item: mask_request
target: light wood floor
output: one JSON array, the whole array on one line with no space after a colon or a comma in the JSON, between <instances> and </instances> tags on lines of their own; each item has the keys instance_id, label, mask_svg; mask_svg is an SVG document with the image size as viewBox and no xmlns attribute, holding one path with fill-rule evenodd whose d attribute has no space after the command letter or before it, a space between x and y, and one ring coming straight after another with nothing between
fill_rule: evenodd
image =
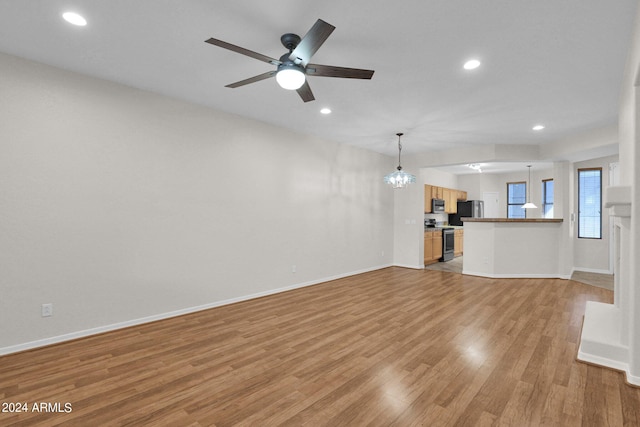
<instances>
[{"instance_id":1,"label":"light wood floor","mask_svg":"<svg viewBox=\"0 0 640 427\"><path fill-rule=\"evenodd\" d=\"M451 260L446 262L438 262L426 265L425 268L431 270L444 271L458 273L462 274L463 268L463 256L458 256Z\"/></svg>"},{"instance_id":2,"label":"light wood floor","mask_svg":"<svg viewBox=\"0 0 640 427\"><path fill-rule=\"evenodd\" d=\"M577 281L595 286L601 287L606 289L613 290L614 288L614 275L587 272L579 271L574 271L571 277L571 280Z\"/></svg>"},{"instance_id":3,"label":"light wood floor","mask_svg":"<svg viewBox=\"0 0 640 427\"><path fill-rule=\"evenodd\" d=\"M586 300L612 301L611 291L571 281L543 279L495 280L437 271L389 268L290 292L0 358L0 402L70 402L71 413L0 413L0 425L71 425L274 426L360 426L467 425L540 426L640 426L640 389L625 385L622 373L580 363L575 359Z\"/></svg>"},{"instance_id":4,"label":"light wood floor","mask_svg":"<svg viewBox=\"0 0 640 427\"><path fill-rule=\"evenodd\" d=\"M614 275L587 272L575 270L572 275L571 280L591 285L600 287L611 290L614 289ZM457 273L462 273L463 269L463 256L459 256L450 261L433 263L425 266L426 269L430 270L445 271Z\"/></svg>"}]
</instances>

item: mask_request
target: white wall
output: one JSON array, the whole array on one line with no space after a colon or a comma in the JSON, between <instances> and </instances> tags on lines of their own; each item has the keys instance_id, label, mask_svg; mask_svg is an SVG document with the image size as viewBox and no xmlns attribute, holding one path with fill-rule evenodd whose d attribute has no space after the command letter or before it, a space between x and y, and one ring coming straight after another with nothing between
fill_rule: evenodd
<instances>
[{"instance_id":1,"label":"white wall","mask_svg":"<svg viewBox=\"0 0 640 427\"><path fill-rule=\"evenodd\" d=\"M417 178L418 184L409 186L406 188L393 190L394 196L394 206L393 237L394 241L393 260L394 265L411 268L424 268L424 187ZM419 168L402 166L404 170L415 175L419 175Z\"/></svg>"},{"instance_id":2,"label":"white wall","mask_svg":"<svg viewBox=\"0 0 640 427\"><path fill-rule=\"evenodd\" d=\"M436 169L432 168L422 168L419 172L420 179L418 181L423 185L427 184L435 186L454 189L458 189L458 176L453 174Z\"/></svg>"},{"instance_id":3,"label":"white wall","mask_svg":"<svg viewBox=\"0 0 640 427\"><path fill-rule=\"evenodd\" d=\"M499 199L499 218L506 218L507 214L507 182L527 182L529 178L527 169L521 172L517 172L498 174L473 174L459 175L458 180L460 189L468 192L468 199L473 200L473 199L482 200L484 192L497 192ZM541 204L542 196L542 180L545 179L553 178L553 169L547 169L543 170L531 170L531 176L530 193L531 200L538 208L527 211L527 218L538 218L542 217L542 208Z\"/></svg>"},{"instance_id":4,"label":"white wall","mask_svg":"<svg viewBox=\"0 0 640 427\"><path fill-rule=\"evenodd\" d=\"M631 216L627 218L619 218L622 228L622 248L630 248L621 253L620 266L622 281L620 286L624 295L621 308L623 312L622 320L626 323L619 328L628 333L629 354L627 378L632 377L633 384L640 385L640 224L640 154L640 94L640 7L636 15L635 27L622 86L619 116L620 150L620 185L631 187Z\"/></svg>"},{"instance_id":5,"label":"white wall","mask_svg":"<svg viewBox=\"0 0 640 427\"><path fill-rule=\"evenodd\" d=\"M459 189L467 192L467 198L470 200L483 200L483 192L500 192L506 185L497 174L475 173L473 174L467 174L458 176L458 181ZM504 210L499 210L502 215Z\"/></svg>"},{"instance_id":6,"label":"white wall","mask_svg":"<svg viewBox=\"0 0 640 427\"><path fill-rule=\"evenodd\" d=\"M547 143L540 146L540 157L546 159L557 161L567 161L578 162L596 158L605 157L618 154L619 144L618 127L616 124L612 124L601 128L592 129L577 134L573 134L559 140Z\"/></svg>"},{"instance_id":7,"label":"white wall","mask_svg":"<svg viewBox=\"0 0 640 427\"><path fill-rule=\"evenodd\" d=\"M392 264L393 248L393 192L381 180L394 166L393 159L372 152L306 136L236 116L0 54L0 262L0 354L66 335L256 295ZM54 303L54 317L41 318L40 309L42 303Z\"/></svg>"},{"instance_id":8,"label":"white wall","mask_svg":"<svg viewBox=\"0 0 640 427\"><path fill-rule=\"evenodd\" d=\"M638 207L640 200L640 152L637 148L640 142L640 8L636 12L634 32L631 41L631 47L627 59L621 92L619 114L619 130L620 186L629 188L629 199L617 200L618 216L610 220L615 222L617 239L616 244L618 258L614 289L614 304L608 304L588 301L586 305L578 359L624 371L626 376L626 381L640 387L640 262L640 211Z\"/></svg>"}]
</instances>

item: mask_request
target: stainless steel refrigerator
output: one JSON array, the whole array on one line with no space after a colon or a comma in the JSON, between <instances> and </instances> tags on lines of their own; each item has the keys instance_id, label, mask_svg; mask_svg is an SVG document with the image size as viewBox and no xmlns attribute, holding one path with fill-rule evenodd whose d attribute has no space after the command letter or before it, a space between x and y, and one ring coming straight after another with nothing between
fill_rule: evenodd
<instances>
[{"instance_id":1,"label":"stainless steel refrigerator","mask_svg":"<svg viewBox=\"0 0 640 427\"><path fill-rule=\"evenodd\" d=\"M481 200L469 200L465 201L457 201L457 214L449 214L449 225L463 225L461 218L469 217L474 218L484 218L484 202Z\"/></svg>"}]
</instances>

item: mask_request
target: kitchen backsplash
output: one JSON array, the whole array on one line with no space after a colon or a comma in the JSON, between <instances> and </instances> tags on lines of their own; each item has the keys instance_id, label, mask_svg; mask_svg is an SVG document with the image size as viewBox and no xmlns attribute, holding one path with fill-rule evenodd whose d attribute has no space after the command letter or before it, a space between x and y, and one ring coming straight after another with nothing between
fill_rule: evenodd
<instances>
[{"instance_id":1,"label":"kitchen backsplash","mask_svg":"<svg viewBox=\"0 0 640 427\"><path fill-rule=\"evenodd\" d=\"M424 221L426 221L429 219L435 219L438 226L447 225L448 225L448 214L444 213L428 213L424 214Z\"/></svg>"}]
</instances>

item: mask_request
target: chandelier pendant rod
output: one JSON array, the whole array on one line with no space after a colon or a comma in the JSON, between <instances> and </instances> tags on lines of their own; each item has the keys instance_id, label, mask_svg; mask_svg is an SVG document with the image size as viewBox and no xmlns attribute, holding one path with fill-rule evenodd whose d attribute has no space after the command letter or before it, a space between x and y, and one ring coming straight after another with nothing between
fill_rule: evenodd
<instances>
[{"instance_id":1,"label":"chandelier pendant rod","mask_svg":"<svg viewBox=\"0 0 640 427\"><path fill-rule=\"evenodd\" d=\"M402 133L398 133L396 134L398 137L398 153L399 151L398 160L398 170L402 170L401 163L401 149L402 151L401 136L404 134Z\"/></svg>"}]
</instances>

